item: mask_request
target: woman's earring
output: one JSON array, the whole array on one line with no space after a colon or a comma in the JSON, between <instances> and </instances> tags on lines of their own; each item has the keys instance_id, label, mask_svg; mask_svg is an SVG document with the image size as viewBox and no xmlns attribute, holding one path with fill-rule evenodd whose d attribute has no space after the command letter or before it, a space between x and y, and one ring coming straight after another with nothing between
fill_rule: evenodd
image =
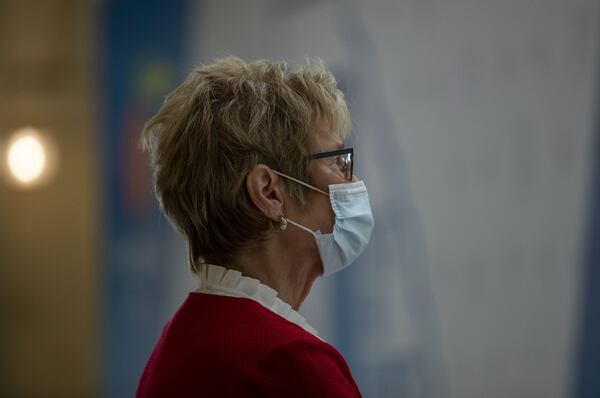
<instances>
[{"instance_id":1,"label":"woman's earring","mask_svg":"<svg viewBox=\"0 0 600 398\"><path fill-rule=\"evenodd\" d=\"M281 221L279 229L283 231L286 230L288 222L286 218L283 216L281 216Z\"/></svg>"}]
</instances>

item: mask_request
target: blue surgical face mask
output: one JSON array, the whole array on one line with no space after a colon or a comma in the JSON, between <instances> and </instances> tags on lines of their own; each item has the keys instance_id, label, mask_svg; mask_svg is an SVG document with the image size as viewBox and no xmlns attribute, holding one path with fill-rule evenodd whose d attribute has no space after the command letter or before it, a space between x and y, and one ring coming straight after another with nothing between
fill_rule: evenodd
<instances>
[{"instance_id":1,"label":"blue surgical face mask","mask_svg":"<svg viewBox=\"0 0 600 398\"><path fill-rule=\"evenodd\" d=\"M284 217L284 223L289 223L313 235L317 245L324 268L324 276L330 275L347 267L364 251L370 238L374 223L366 187L363 181L329 185L329 194L308 184L279 172L273 171L277 174L308 187L322 194L329 196L331 205L335 215L335 222L332 233L324 234L319 231L314 231L294 221Z\"/></svg>"}]
</instances>

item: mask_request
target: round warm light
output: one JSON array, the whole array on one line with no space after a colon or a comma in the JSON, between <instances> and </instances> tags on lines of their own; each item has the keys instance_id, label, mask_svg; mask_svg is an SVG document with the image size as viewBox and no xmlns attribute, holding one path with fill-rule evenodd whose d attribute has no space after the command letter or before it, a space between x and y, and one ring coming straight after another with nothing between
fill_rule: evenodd
<instances>
[{"instance_id":1,"label":"round warm light","mask_svg":"<svg viewBox=\"0 0 600 398\"><path fill-rule=\"evenodd\" d=\"M17 130L7 143L5 153L6 176L16 185L25 188L34 187L42 185L49 180L53 173L54 166L56 162L55 150L50 140L46 136L36 129L31 127L27 127Z\"/></svg>"},{"instance_id":2,"label":"round warm light","mask_svg":"<svg viewBox=\"0 0 600 398\"><path fill-rule=\"evenodd\" d=\"M24 135L11 144L8 149L7 158L8 166L11 173L15 179L24 184L31 183L37 179L43 174L46 164L46 151L41 141L33 135Z\"/></svg>"}]
</instances>

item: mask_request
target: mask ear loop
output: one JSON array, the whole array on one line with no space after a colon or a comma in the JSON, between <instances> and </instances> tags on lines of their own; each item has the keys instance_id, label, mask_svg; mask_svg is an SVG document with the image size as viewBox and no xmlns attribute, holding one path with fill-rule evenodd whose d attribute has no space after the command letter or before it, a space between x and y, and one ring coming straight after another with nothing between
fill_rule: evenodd
<instances>
[{"instance_id":1,"label":"mask ear loop","mask_svg":"<svg viewBox=\"0 0 600 398\"><path fill-rule=\"evenodd\" d=\"M328 193L302 181L275 170L272 170L274 173L298 183L302 185L318 192L327 196L329 196L329 194Z\"/></svg>"},{"instance_id":2,"label":"mask ear loop","mask_svg":"<svg viewBox=\"0 0 600 398\"><path fill-rule=\"evenodd\" d=\"M283 220L282 226L284 222L286 226L287 229L287 223L289 223L311 234L316 237L316 233L310 229L300 224L293 221L282 216L282 222Z\"/></svg>"}]
</instances>

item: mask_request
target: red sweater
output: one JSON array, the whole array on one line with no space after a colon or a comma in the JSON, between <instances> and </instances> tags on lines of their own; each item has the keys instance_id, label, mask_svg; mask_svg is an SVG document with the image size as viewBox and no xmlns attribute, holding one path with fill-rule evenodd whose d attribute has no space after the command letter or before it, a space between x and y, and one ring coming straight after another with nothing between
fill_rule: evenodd
<instances>
[{"instance_id":1,"label":"red sweater","mask_svg":"<svg viewBox=\"0 0 600 398\"><path fill-rule=\"evenodd\" d=\"M360 393L348 367L341 355L330 345L250 299L197 293L191 293L165 328L151 355L138 386L137 397L354 397L361 397Z\"/></svg>"}]
</instances>

